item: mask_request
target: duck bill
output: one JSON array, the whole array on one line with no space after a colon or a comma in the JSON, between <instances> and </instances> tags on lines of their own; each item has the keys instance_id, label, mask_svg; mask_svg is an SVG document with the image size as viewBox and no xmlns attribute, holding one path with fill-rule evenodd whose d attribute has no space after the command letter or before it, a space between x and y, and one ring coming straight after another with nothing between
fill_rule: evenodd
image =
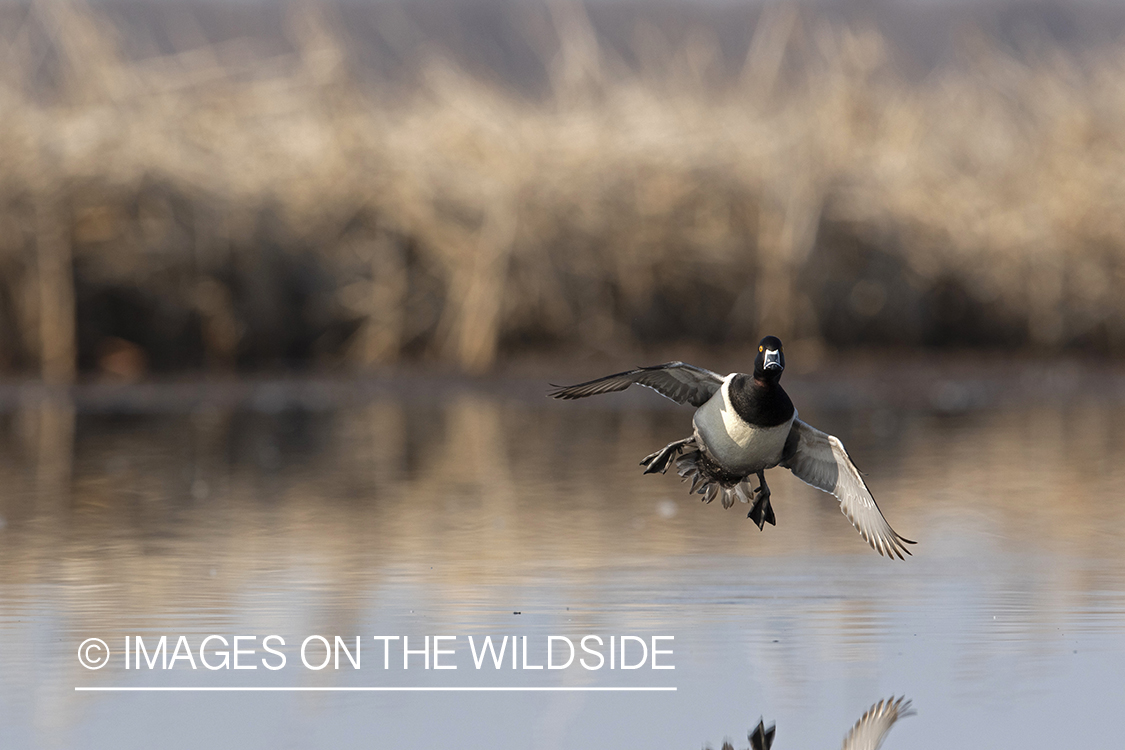
<instances>
[{"instance_id":1,"label":"duck bill","mask_svg":"<svg viewBox=\"0 0 1125 750\"><path fill-rule=\"evenodd\" d=\"M764 354L764 360L763 369L767 371L776 370L782 370L781 357L780 352L776 350L766 350Z\"/></svg>"}]
</instances>

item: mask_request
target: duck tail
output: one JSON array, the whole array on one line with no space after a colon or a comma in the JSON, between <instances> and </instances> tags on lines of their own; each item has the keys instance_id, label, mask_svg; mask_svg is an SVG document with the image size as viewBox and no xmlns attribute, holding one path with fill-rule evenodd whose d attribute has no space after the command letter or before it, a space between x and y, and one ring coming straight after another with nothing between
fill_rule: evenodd
<instances>
[{"instance_id":1,"label":"duck tail","mask_svg":"<svg viewBox=\"0 0 1125 750\"><path fill-rule=\"evenodd\" d=\"M700 449L696 448L685 452L675 459L677 474L685 481L691 481L690 493L703 495L703 502L710 503L720 497L724 508L729 509L737 501L749 503L753 491L746 485L744 478L723 476L718 475L710 462Z\"/></svg>"}]
</instances>

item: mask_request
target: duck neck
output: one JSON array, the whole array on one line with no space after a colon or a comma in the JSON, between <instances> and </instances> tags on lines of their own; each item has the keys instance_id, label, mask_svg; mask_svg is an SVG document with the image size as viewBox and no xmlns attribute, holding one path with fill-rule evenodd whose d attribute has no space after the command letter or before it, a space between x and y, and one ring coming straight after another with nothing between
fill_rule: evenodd
<instances>
[{"instance_id":1,"label":"duck neck","mask_svg":"<svg viewBox=\"0 0 1125 750\"><path fill-rule=\"evenodd\" d=\"M779 387L780 373L776 374L768 373L755 369L753 376L753 383L756 387L769 390L774 388Z\"/></svg>"},{"instance_id":2,"label":"duck neck","mask_svg":"<svg viewBox=\"0 0 1125 750\"><path fill-rule=\"evenodd\" d=\"M760 377L756 374L752 376L743 375L737 376L731 384L729 391L729 399L734 410L744 421L757 426L770 426L783 423L793 418L794 408L791 401L775 377Z\"/></svg>"}]
</instances>

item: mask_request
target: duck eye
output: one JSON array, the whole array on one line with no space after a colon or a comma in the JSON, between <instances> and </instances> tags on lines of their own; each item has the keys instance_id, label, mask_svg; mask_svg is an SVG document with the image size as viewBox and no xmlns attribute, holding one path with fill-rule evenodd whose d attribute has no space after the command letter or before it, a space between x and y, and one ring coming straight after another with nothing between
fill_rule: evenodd
<instances>
[{"instance_id":1,"label":"duck eye","mask_svg":"<svg viewBox=\"0 0 1125 750\"><path fill-rule=\"evenodd\" d=\"M760 345L759 348L759 352L762 352L764 349L764 347Z\"/></svg>"}]
</instances>

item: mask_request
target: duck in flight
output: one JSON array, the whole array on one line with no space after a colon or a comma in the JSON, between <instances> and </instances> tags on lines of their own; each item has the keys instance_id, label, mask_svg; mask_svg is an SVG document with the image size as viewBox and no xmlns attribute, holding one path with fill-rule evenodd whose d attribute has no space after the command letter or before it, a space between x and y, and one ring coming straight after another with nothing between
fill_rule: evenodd
<instances>
[{"instance_id":1,"label":"duck in flight","mask_svg":"<svg viewBox=\"0 0 1125 750\"><path fill-rule=\"evenodd\" d=\"M694 433L644 458L645 473L664 473L674 460L679 475L709 503L721 496L724 508L730 508L736 499L752 505L748 516L761 530L766 522L777 525L763 471L780 465L790 470L799 480L834 495L840 502L841 509L863 537L879 554L902 559L914 542L899 535L886 521L861 475L839 440L797 419L797 412L779 381L786 364L782 344L776 336L761 339L752 374L733 373L725 376L681 362L644 367L551 391L550 397L567 400L624 390L634 384L645 386L676 402L698 407L693 418ZM756 475L760 487L750 489L749 478Z\"/></svg>"}]
</instances>

